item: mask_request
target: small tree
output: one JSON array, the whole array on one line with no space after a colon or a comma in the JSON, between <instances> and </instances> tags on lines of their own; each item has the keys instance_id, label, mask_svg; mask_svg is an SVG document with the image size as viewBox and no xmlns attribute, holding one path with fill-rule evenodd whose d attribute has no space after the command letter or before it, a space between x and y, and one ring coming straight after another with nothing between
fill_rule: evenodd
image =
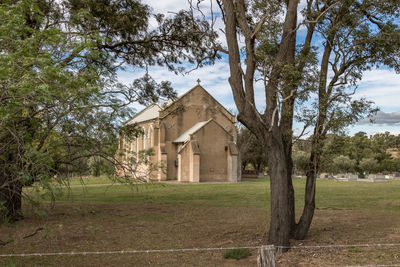
<instances>
[{"instance_id":1,"label":"small tree","mask_svg":"<svg viewBox=\"0 0 400 267\"><path fill-rule=\"evenodd\" d=\"M341 155L333 159L333 166L336 171L343 172L347 173L348 172L354 169L356 165L356 161L355 160L351 160L348 156L345 156Z\"/></svg>"},{"instance_id":2,"label":"small tree","mask_svg":"<svg viewBox=\"0 0 400 267\"><path fill-rule=\"evenodd\" d=\"M260 172L267 166L266 156L265 155L261 145L255 136L247 128L243 127L239 129L237 144L239 149L241 162L242 162L242 170L244 170L247 165L250 164L252 165L254 169Z\"/></svg>"},{"instance_id":3,"label":"small tree","mask_svg":"<svg viewBox=\"0 0 400 267\"><path fill-rule=\"evenodd\" d=\"M361 171L368 173L366 174L372 173L377 171L378 167L378 162L376 159L372 158L364 158L360 161L359 165L359 169L360 167Z\"/></svg>"},{"instance_id":4,"label":"small tree","mask_svg":"<svg viewBox=\"0 0 400 267\"><path fill-rule=\"evenodd\" d=\"M303 175L306 174L308 167L308 165L309 153L302 151L293 151L293 156L292 154L294 166L295 170Z\"/></svg>"}]
</instances>

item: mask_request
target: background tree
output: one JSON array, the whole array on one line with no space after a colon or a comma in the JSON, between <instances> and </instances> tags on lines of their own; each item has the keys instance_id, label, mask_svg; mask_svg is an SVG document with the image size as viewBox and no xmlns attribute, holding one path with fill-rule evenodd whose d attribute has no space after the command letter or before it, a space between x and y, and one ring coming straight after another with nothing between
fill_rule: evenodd
<instances>
[{"instance_id":1,"label":"background tree","mask_svg":"<svg viewBox=\"0 0 400 267\"><path fill-rule=\"evenodd\" d=\"M0 219L16 220L22 217L21 209L22 187L37 180L46 188L54 175L65 177L81 171L88 158L100 158L109 163L118 163L114 157L116 149L119 123L128 116L133 115L128 105L133 102L144 104L154 102L160 98L172 98L176 95L168 82L155 83L148 74L133 82L131 86L121 85L116 78L116 71L127 64L139 67L156 64L165 65L171 70L180 71L179 63L186 62L212 63L215 53L211 46L216 36L207 22L193 19L190 12L182 12L170 17L152 13L149 7L138 0L108 1L79 1L22 0L18 1L2 1L0 5L0 199ZM159 26L149 30L148 20L154 16Z\"/></svg>"},{"instance_id":2,"label":"background tree","mask_svg":"<svg viewBox=\"0 0 400 267\"><path fill-rule=\"evenodd\" d=\"M338 170L333 161L340 156L344 156L353 161L354 161L353 172L365 172L370 173L383 172L387 173L394 172L399 170L398 165L399 158L395 140L399 137L388 133L384 134L376 134L369 137L364 132L360 132L352 136L347 136L342 133L340 134L329 134L324 144L322 153L320 170L334 174L345 170ZM300 140L297 141L294 146L293 158L295 162L297 152L309 153L311 140L307 139L305 140L301 140L303 144L300 147L298 144ZM392 140L388 142L384 140Z\"/></svg>"},{"instance_id":3,"label":"background tree","mask_svg":"<svg viewBox=\"0 0 400 267\"><path fill-rule=\"evenodd\" d=\"M267 152L262 150L262 147L256 137L245 127L241 127L239 130L237 144L239 149L241 162L242 166L242 170L244 170L248 164L251 164L253 168L259 172L262 172L267 166L266 158L269 157L263 154Z\"/></svg>"},{"instance_id":4,"label":"background tree","mask_svg":"<svg viewBox=\"0 0 400 267\"><path fill-rule=\"evenodd\" d=\"M366 172L368 174L376 172L378 167L378 162L376 159L372 158L364 158L360 161L359 165L359 169L360 168L362 172Z\"/></svg>"},{"instance_id":5,"label":"background tree","mask_svg":"<svg viewBox=\"0 0 400 267\"><path fill-rule=\"evenodd\" d=\"M293 150L292 157L293 157L293 161L295 173L300 173L301 175L305 175L307 171L308 167L308 165L309 153L308 153L304 151Z\"/></svg>"},{"instance_id":6,"label":"background tree","mask_svg":"<svg viewBox=\"0 0 400 267\"><path fill-rule=\"evenodd\" d=\"M345 156L341 155L333 159L333 168L338 172L348 173L349 172L355 168L356 164L355 160L351 160L348 156Z\"/></svg>"}]
</instances>

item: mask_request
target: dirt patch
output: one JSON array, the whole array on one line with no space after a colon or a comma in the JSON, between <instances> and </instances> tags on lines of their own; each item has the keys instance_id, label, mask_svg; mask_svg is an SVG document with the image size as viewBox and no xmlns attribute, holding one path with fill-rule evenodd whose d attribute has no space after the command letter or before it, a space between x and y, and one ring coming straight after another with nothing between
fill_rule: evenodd
<instances>
[{"instance_id":1,"label":"dirt patch","mask_svg":"<svg viewBox=\"0 0 400 267\"><path fill-rule=\"evenodd\" d=\"M136 250L221 247L257 246L265 243L266 222L267 214L265 209L241 207L205 207L201 206L130 203L58 203L55 209L47 211L47 215L39 216L25 210L25 219L12 225L1 225L0 230L0 241L14 241L0 248L0 254L17 253ZM278 256L279 266L334 266L400 263L400 247L357 248L350 245L370 243L400 243L400 232L399 228L400 214L392 212L376 212L353 210L317 210L312 228L306 240L302 241L292 241L292 245L305 246L327 244L349 244L344 248L293 249L288 252ZM192 252L120 254L104 255L81 255L7 258L0 258L0 265L11 264L18 266L155 266L255 266L257 251L252 249L252 254L249 258L238 260L224 259L221 251L198 251ZM28 238L23 238L40 228L44 228Z\"/></svg>"},{"instance_id":2,"label":"dirt patch","mask_svg":"<svg viewBox=\"0 0 400 267\"><path fill-rule=\"evenodd\" d=\"M265 227L257 225L265 214L262 210L251 210L244 208L221 208L207 207L194 209L185 205L180 206L147 204L64 204L59 203L54 210L49 211L47 216L41 218L27 211L25 219L13 225L3 225L0 229L0 240L13 240L13 242L0 248L1 254L16 253L61 252L80 251L104 251L191 248L216 247L247 246L260 244ZM237 261L223 259L221 250L214 252L189 252L145 254L68 256L55 256L0 259L1 264L11 259L15 264L23 266L27 264L35 266L51 265L70 266L84 265L89 266L99 265L104 266L165 265L169 266L184 265L190 266L197 265L203 266L211 262L217 265L227 265L250 266L255 264L256 253L251 257ZM44 229L33 236L25 239L23 237L33 232L40 227Z\"/></svg>"}]
</instances>

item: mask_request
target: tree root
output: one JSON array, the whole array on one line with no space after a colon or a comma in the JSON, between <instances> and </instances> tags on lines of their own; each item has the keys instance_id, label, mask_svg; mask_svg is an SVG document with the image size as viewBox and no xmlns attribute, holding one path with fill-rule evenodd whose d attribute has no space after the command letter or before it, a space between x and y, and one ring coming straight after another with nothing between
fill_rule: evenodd
<instances>
[{"instance_id":1,"label":"tree root","mask_svg":"<svg viewBox=\"0 0 400 267\"><path fill-rule=\"evenodd\" d=\"M40 227L36 229L35 232L34 232L31 234L24 236L23 239L26 239L35 235L40 231L44 229L43 227Z\"/></svg>"},{"instance_id":2,"label":"tree root","mask_svg":"<svg viewBox=\"0 0 400 267\"><path fill-rule=\"evenodd\" d=\"M4 246L8 244L13 242L13 240L10 240L6 242L1 240L0 241L0 246Z\"/></svg>"}]
</instances>

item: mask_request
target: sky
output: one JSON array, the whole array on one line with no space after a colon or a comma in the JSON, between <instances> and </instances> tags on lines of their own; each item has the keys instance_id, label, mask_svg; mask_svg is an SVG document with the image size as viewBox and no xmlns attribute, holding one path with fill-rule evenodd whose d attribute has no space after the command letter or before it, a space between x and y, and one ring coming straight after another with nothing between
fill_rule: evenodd
<instances>
[{"instance_id":1,"label":"sky","mask_svg":"<svg viewBox=\"0 0 400 267\"><path fill-rule=\"evenodd\" d=\"M370 123L370 119L366 119L362 120L356 124L347 128L347 134L352 135L360 131L363 131L370 135L377 133L388 131L395 135L400 134L400 74L396 74L394 70L384 68L380 69L374 69L364 72L362 80L358 84L358 88L354 97L359 98L364 97L369 100L373 101L380 110L374 120L374 124ZM226 55L220 60L213 65L204 67L193 71L186 75L181 74L177 75L169 71L164 67L151 67L149 70L150 75L158 82L168 80L179 95L189 90L197 84L197 79L200 79L200 84L226 108L232 111L236 111L231 89L228 82L229 72L229 65ZM180 0L145 0L144 2L151 6L155 13L162 13L175 12L183 8L186 8L187 2ZM129 84L135 79L143 76L144 71L137 68L128 68L118 72L118 78L122 83ZM256 103L261 109L265 101L262 85L255 83ZM209 1L204 1L202 4L205 10L209 10ZM301 131L301 125L295 124L295 133ZM224 28L221 21L217 21L216 28ZM134 107L138 111L145 107L138 105ZM156 26L155 21L149 21L154 26ZM222 37L221 42L226 43Z\"/></svg>"}]
</instances>

